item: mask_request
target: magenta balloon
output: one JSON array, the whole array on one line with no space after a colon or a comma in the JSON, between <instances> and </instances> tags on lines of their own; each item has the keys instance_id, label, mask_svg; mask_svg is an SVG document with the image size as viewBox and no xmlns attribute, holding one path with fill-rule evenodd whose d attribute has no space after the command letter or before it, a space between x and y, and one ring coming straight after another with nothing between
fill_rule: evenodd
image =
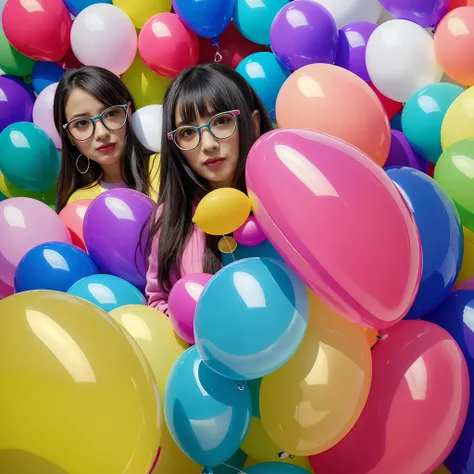
<instances>
[{"instance_id":1,"label":"magenta balloon","mask_svg":"<svg viewBox=\"0 0 474 474\"><path fill-rule=\"evenodd\" d=\"M14 293L14 289L11 287L7 285L2 281L0 279L0 300L9 296L13 294Z\"/></svg>"},{"instance_id":2,"label":"magenta balloon","mask_svg":"<svg viewBox=\"0 0 474 474\"><path fill-rule=\"evenodd\" d=\"M154 202L148 197L134 190L120 188L108 190L93 200L89 206L84 217L83 232L85 244L89 254L96 264L106 273L114 275L124 279L143 291L146 282L145 255L145 249L148 236L148 223L154 208Z\"/></svg>"},{"instance_id":3,"label":"magenta balloon","mask_svg":"<svg viewBox=\"0 0 474 474\"><path fill-rule=\"evenodd\" d=\"M391 145L389 155L385 164L384 163L384 168L388 168L394 166L407 166L421 171L426 173L428 170L428 161L419 156L412 148L403 132L396 130L391 130Z\"/></svg>"},{"instance_id":4,"label":"magenta balloon","mask_svg":"<svg viewBox=\"0 0 474 474\"><path fill-rule=\"evenodd\" d=\"M247 185L255 216L275 249L317 295L342 316L364 327L379 328L389 327L402 319L412 305L418 290L421 274L421 252L419 235L413 216L396 187L384 171L361 151L347 143L321 133L299 130L281 129L264 134L252 147L247 160L246 171Z\"/></svg>"},{"instance_id":5,"label":"magenta balloon","mask_svg":"<svg viewBox=\"0 0 474 474\"><path fill-rule=\"evenodd\" d=\"M234 231L233 236L236 241L240 244L246 246L256 246L261 244L266 240L266 236L255 217L251 215L244 224L238 229Z\"/></svg>"},{"instance_id":6,"label":"magenta balloon","mask_svg":"<svg viewBox=\"0 0 474 474\"><path fill-rule=\"evenodd\" d=\"M437 25L448 11L450 0L380 0L380 4L395 18L408 20L417 23L423 27L432 27Z\"/></svg>"}]
</instances>

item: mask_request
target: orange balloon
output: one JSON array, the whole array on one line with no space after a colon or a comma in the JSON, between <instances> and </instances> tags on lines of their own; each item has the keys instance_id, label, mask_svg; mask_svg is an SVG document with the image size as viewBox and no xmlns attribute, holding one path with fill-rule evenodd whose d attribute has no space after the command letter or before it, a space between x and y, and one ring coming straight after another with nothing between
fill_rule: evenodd
<instances>
[{"instance_id":1,"label":"orange balloon","mask_svg":"<svg viewBox=\"0 0 474 474\"><path fill-rule=\"evenodd\" d=\"M69 204L59 213L59 217L68 229L71 235L72 243L81 249L86 250L83 234L83 220L87 209L92 200L79 200Z\"/></svg>"},{"instance_id":2,"label":"orange balloon","mask_svg":"<svg viewBox=\"0 0 474 474\"><path fill-rule=\"evenodd\" d=\"M449 6L449 11L453 10L453 9L465 6L474 6L474 0L451 0Z\"/></svg>"},{"instance_id":3,"label":"orange balloon","mask_svg":"<svg viewBox=\"0 0 474 474\"><path fill-rule=\"evenodd\" d=\"M378 332L376 329L364 328L363 329L363 330L367 339L370 348L371 348L377 343L378 339Z\"/></svg>"},{"instance_id":4,"label":"orange balloon","mask_svg":"<svg viewBox=\"0 0 474 474\"><path fill-rule=\"evenodd\" d=\"M434 47L437 60L445 73L451 78L461 84L468 86L474 85L474 49L472 45L474 44L474 6L466 6L456 9L447 14L440 23L437 28L434 37Z\"/></svg>"},{"instance_id":5,"label":"orange balloon","mask_svg":"<svg viewBox=\"0 0 474 474\"><path fill-rule=\"evenodd\" d=\"M385 164L390 149L391 139L390 127L387 115L379 99L367 83L348 70L330 64L312 64L296 70L286 81L279 92L276 107L277 124L282 128L292 128L307 129L324 133L343 140L355 146L367 154L370 158L381 166Z\"/></svg>"}]
</instances>

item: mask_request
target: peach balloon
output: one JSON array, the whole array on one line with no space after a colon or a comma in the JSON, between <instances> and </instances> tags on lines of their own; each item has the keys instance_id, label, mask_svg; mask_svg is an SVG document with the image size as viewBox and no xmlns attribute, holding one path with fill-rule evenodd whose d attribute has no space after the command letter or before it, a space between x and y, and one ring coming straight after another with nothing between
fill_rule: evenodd
<instances>
[{"instance_id":1,"label":"peach balloon","mask_svg":"<svg viewBox=\"0 0 474 474\"><path fill-rule=\"evenodd\" d=\"M449 11L450 11L457 8L465 6L474 6L474 0L451 0L449 6Z\"/></svg>"},{"instance_id":2,"label":"peach balloon","mask_svg":"<svg viewBox=\"0 0 474 474\"><path fill-rule=\"evenodd\" d=\"M465 6L454 10L447 14L440 23L437 28L434 37L434 44L436 57L444 72L451 78L461 84L468 86L474 85L474 47L472 46L474 42L474 6Z\"/></svg>"},{"instance_id":3,"label":"peach balloon","mask_svg":"<svg viewBox=\"0 0 474 474\"><path fill-rule=\"evenodd\" d=\"M282 128L294 128L307 129L324 133L343 140L355 146L367 154L370 158L381 166L385 164L389 153L391 141L390 126L387 115L378 97L366 82L348 70L330 64L312 64L296 70L286 81L279 92L276 107L277 124Z\"/></svg>"}]
</instances>

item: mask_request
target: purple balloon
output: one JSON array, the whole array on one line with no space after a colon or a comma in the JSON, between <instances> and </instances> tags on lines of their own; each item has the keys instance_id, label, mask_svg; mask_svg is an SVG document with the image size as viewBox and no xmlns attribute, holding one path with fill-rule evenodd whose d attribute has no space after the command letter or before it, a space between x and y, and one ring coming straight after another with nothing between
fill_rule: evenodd
<instances>
[{"instance_id":1,"label":"purple balloon","mask_svg":"<svg viewBox=\"0 0 474 474\"><path fill-rule=\"evenodd\" d=\"M0 76L0 132L10 125L17 122L32 122L32 112L34 100L26 88L14 80Z\"/></svg>"},{"instance_id":2,"label":"purple balloon","mask_svg":"<svg viewBox=\"0 0 474 474\"><path fill-rule=\"evenodd\" d=\"M322 6L311 0L298 0L283 7L276 16L271 27L270 35L272 50L282 64L290 69L295 70L309 64L318 63L326 63L333 64L336 58L338 46L338 33L335 21L331 14Z\"/></svg>"},{"instance_id":3,"label":"purple balloon","mask_svg":"<svg viewBox=\"0 0 474 474\"><path fill-rule=\"evenodd\" d=\"M105 273L117 276L124 279L143 291L146 283L145 256L145 249L148 236L148 223L155 205L150 198L134 190L123 188L107 190L92 201L86 212L83 225L84 240L89 254L93 260Z\"/></svg>"},{"instance_id":4,"label":"purple balloon","mask_svg":"<svg viewBox=\"0 0 474 474\"><path fill-rule=\"evenodd\" d=\"M427 173L428 169L428 161L419 156L411 147L403 132L396 130L392 130L391 135L391 146L388 158L383 168L394 167L407 166L421 171Z\"/></svg>"},{"instance_id":5,"label":"purple balloon","mask_svg":"<svg viewBox=\"0 0 474 474\"><path fill-rule=\"evenodd\" d=\"M450 0L380 0L381 5L395 18L409 20L418 24L424 27L433 27L437 25L446 14L448 11Z\"/></svg>"},{"instance_id":6,"label":"purple balloon","mask_svg":"<svg viewBox=\"0 0 474 474\"><path fill-rule=\"evenodd\" d=\"M335 64L352 72L367 82L371 81L367 70L366 61L366 49L368 41L371 35L378 26L374 23L362 21L348 24L339 31L339 45Z\"/></svg>"}]
</instances>

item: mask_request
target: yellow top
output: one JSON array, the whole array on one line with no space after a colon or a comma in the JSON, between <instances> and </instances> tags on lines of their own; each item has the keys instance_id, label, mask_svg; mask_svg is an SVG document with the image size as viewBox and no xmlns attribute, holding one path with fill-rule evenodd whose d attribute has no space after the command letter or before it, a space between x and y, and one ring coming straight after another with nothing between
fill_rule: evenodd
<instances>
[{"instance_id":1,"label":"yellow top","mask_svg":"<svg viewBox=\"0 0 474 474\"><path fill-rule=\"evenodd\" d=\"M98 183L92 187L79 189L72 194L67 203L68 204L80 200L93 200L102 193L113 187L114 186L108 187L102 183ZM158 200L159 180L160 158L159 154L150 155L149 165L150 181L150 196L155 202Z\"/></svg>"}]
</instances>

